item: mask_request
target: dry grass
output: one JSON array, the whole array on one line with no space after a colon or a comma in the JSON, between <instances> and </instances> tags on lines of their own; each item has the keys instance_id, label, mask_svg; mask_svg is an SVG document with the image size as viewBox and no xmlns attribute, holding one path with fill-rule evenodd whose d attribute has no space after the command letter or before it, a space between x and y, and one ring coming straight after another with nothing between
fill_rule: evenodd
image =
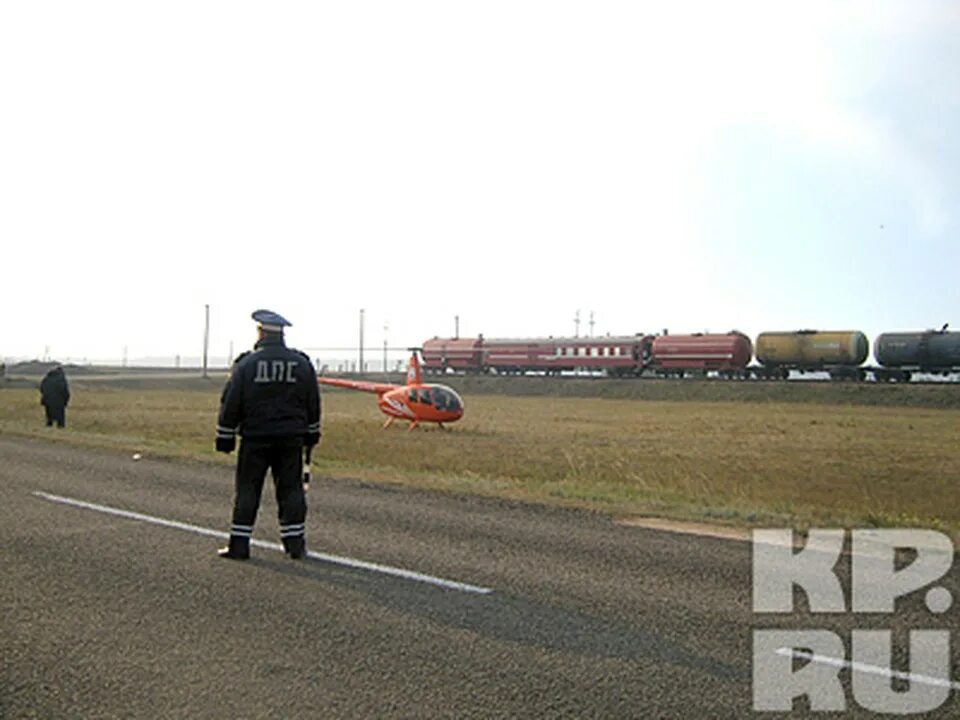
<instances>
[{"instance_id":1,"label":"dry grass","mask_svg":"<svg viewBox=\"0 0 960 720\"><path fill-rule=\"evenodd\" d=\"M344 392L325 393L324 440L315 462L319 474L586 507L621 514L643 514L741 524L924 526L956 531L960 525L960 411L789 403L672 402L586 398L467 396L467 417L448 431L420 430L409 433L398 425L384 432L372 395ZM64 433L42 427L42 413L35 390L0 390L0 433L59 438L63 442L230 463L212 449L218 397L217 391L124 390L92 385L76 391Z\"/></svg>"}]
</instances>

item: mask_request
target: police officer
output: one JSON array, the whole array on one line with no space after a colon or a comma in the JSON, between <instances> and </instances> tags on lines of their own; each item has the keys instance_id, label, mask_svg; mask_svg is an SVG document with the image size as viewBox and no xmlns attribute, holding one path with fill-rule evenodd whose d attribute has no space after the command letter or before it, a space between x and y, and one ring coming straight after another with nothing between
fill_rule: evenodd
<instances>
[{"instance_id":1,"label":"police officer","mask_svg":"<svg viewBox=\"0 0 960 720\"><path fill-rule=\"evenodd\" d=\"M50 370L40 383L41 403L45 408L46 418L46 426L50 428L55 422L58 428L65 428L65 411L70 399L70 389L63 368L58 365Z\"/></svg>"},{"instance_id":2,"label":"police officer","mask_svg":"<svg viewBox=\"0 0 960 720\"><path fill-rule=\"evenodd\" d=\"M216 450L230 454L235 447L237 434L241 439L236 474L235 497L229 545L219 551L221 557L243 560L249 558L249 547L267 469L272 471L279 511L280 533L286 555L297 560L306 553L304 533L306 510L305 488L302 482L302 450L316 445L320 438L321 401L316 373L308 356L285 345L283 330L292 324L276 313L266 310L257 310L251 315L258 324L258 340L253 351L240 356L235 363L222 395L217 427Z\"/></svg>"}]
</instances>

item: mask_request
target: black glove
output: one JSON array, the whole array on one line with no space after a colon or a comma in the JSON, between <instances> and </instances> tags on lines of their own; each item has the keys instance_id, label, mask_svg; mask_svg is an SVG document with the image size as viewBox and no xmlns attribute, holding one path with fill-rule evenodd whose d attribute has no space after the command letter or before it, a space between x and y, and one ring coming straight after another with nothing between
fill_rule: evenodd
<instances>
[{"instance_id":1,"label":"black glove","mask_svg":"<svg viewBox=\"0 0 960 720\"><path fill-rule=\"evenodd\" d=\"M321 434L318 432L311 433L306 433L304 436L304 445L307 447L311 447L315 446L319 443Z\"/></svg>"},{"instance_id":2,"label":"black glove","mask_svg":"<svg viewBox=\"0 0 960 720\"><path fill-rule=\"evenodd\" d=\"M235 449L236 443L236 437L225 438L217 437L215 442L217 452L230 453Z\"/></svg>"}]
</instances>

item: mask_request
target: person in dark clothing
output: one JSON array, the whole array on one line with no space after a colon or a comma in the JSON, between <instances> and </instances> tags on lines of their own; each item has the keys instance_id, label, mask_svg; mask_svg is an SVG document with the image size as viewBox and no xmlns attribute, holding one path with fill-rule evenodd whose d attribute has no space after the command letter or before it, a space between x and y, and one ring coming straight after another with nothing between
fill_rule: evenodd
<instances>
[{"instance_id":1,"label":"person in dark clothing","mask_svg":"<svg viewBox=\"0 0 960 720\"><path fill-rule=\"evenodd\" d=\"M241 437L236 471L234 504L229 544L218 552L222 558L248 559L250 543L267 470L271 470L277 499L281 539L286 554L293 559L301 558L306 554L305 543L306 500L302 469L304 448L312 449L320 440L321 402L316 372L308 356L284 345L283 328L291 324L281 316L268 310L258 310L251 315L257 321L259 337L253 351L238 357L222 395L217 427L216 450L230 454L235 447L237 434Z\"/></svg>"},{"instance_id":2,"label":"person in dark clothing","mask_svg":"<svg viewBox=\"0 0 960 720\"><path fill-rule=\"evenodd\" d=\"M45 409L46 415L46 425L50 428L55 422L58 428L65 428L65 411L70 399L69 385L62 367L58 365L47 373L40 384L41 402Z\"/></svg>"}]
</instances>

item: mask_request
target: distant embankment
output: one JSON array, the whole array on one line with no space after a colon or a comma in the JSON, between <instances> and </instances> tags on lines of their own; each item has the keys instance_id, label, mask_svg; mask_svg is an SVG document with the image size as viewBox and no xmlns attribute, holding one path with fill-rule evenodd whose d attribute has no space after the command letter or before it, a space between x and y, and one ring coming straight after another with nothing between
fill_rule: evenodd
<instances>
[{"instance_id":1,"label":"distant embankment","mask_svg":"<svg viewBox=\"0 0 960 720\"><path fill-rule=\"evenodd\" d=\"M465 395L488 395L601 398L688 402L774 402L960 409L960 383L932 383L880 384L868 382L677 380L657 379L562 378L517 376L426 376L425 381L445 383ZM71 383L80 387L87 383L129 389L149 389L202 391L222 388L227 376L225 369L211 369L204 379L199 369L141 368L68 368L66 372ZM9 387L38 387L42 374L11 373L9 367L5 385ZM338 375L344 377L403 384L405 375L395 374ZM337 389L325 387L323 392L342 392Z\"/></svg>"},{"instance_id":2,"label":"distant embankment","mask_svg":"<svg viewBox=\"0 0 960 720\"><path fill-rule=\"evenodd\" d=\"M200 368L168 368L67 365L63 367L71 387L78 389L88 385L106 386L127 389L194 390L221 389L227 376L227 370L223 368L210 368L205 379ZM0 382L0 387L23 388L38 387L46 371L57 365L53 363L29 362L6 367L6 375Z\"/></svg>"},{"instance_id":3,"label":"distant embankment","mask_svg":"<svg viewBox=\"0 0 960 720\"><path fill-rule=\"evenodd\" d=\"M135 366L74 364L35 360L6 365L5 371L8 377L41 378L50 370L56 367L62 367L68 377L77 377L158 376L162 375L181 376L202 375L202 366L171 367L167 366ZM208 374L228 372L228 367L209 365Z\"/></svg>"}]
</instances>

